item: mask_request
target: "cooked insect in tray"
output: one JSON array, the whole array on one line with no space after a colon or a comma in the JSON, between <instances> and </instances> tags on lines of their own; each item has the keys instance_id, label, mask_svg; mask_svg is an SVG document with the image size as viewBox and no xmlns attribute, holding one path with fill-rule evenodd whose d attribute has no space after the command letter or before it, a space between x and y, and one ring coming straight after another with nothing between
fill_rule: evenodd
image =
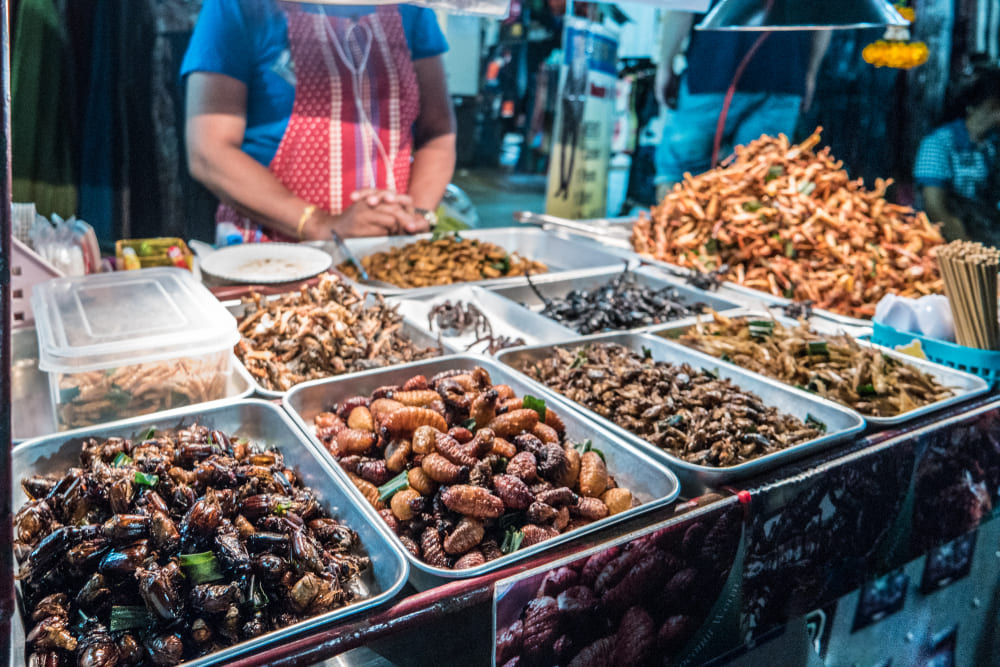
<instances>
[{"instance_id":1,"label":"cooked insect in tray","mask_svg":"<svg viewBox=\"0 0 1000 667\"><path fill-rule=\"evenodd\" d=\"M453 303L448 299L431 308L428 317L428 324L431 331L438 331L449 336L461 336L471 330L476 339L466 346L466 350L470 350L481 343L486 343L486 352L493 355L500 350L526 344L524 339L495 334L489 318L472 302L457 301Z\"/></svg>"},{"instance_id":2,"label":"cooked insect in tray","mask_svg":"<svg viewBox=\"0 0 1000 667\"><path fill-rule=\"evenodd\" d=\"M573 347L558 347L549 358L521 366L519 370L682 460L701 465L716 467L734 466L816 438L825 427L821 422L804 423L795 417L765 405L755 394L744 391L728 380L718 378L714 371L654 361L617 344L599 343Z\"/></svg>"},{"instance_id":3,"label":"cooked insect in tray","mask_svg":"<svg viewBox=\"0 0 1000 667\"><path fill-rule=\"evenodd\" d=\"M891 180L877 179L869 190L860 179L853 179L827 148L816 150L821 138L818 130L805 141L795 146L784 136L764 136L739 148L721 166L696 176L686 175L647 216L642 214L633 227L632 243L637 252L655 259L701 271L721 271L727 280L777 296L812 302L818 308L854 317L871 318L879 300L888 293L914 297L944 291L933 250L944 243L939 230L923 213L884 199Z\"/></svg>"},{"instance_id":4,"label":"cooked insect in tray","mask_svg":"<svg viewBox=\"0 0 1000 667\"><path fill-rule=\"evenodd\" d=\"M563 296L548 295L543 292L544 286L537 285L529 279L529 284L545 305L540 313L584 335L606 331L627 330L675 320L701 313L705 308L704 303L687 303L673 286L654 289L639 284L634 273L627 268L622 273L606 283L591 290L574 289Z\"/></svg>"},{"instance_id":5,"label":"cooked insect in tray","mask_svg":"<svg viewBox=\"0 0 1000 667\"><path fill-rule=\"evenodd\" d=\"M366 594L362 576L371 565L352 529L328 516L311 490L285 465L280 452L197 424L172 431L149 432L134 440L121 437L83 440L79 466L60 477L32 476L20 482L29 499L14 518L15 546L30 665L174 665L343 606Z\"/></svg>"},{"instance_id":6,"label":"cooked insect in tray","mask_svg":"<svg viewBox=\"0 0 1000 667\"><path fill-rule=\"evenodd\" d=\"M421 240L382 252L377 252L362 259L362 264L371 279L385 282L403 288L415 288L523 275L528 272L543 273L548 270L544 264L520 257L515 253L509 253L501 247L492 243L450 235L442 238ZM338 268L352 278L358 279L358 271L351 263L344 263Z\"/></svg>"},{"instance_id":7,"label":"cooked insect in tray","mask_svg":"<svg viewBox=\"0 0 1000 667\"><path fill-rule=\"evenodd\" d=\"M461 569L471 568L638 505L630 490L619 486L600 451L587 442L574 444L567 439L563 422L542 400L531 396L517 397L509 385L494 385L485 368L441 372L429 379L417 374L401 385L380 387L370 395L347 398L315 418L315 433L413 556L438 568Z\"/></svg>"},{"instance_id":8,"label":"cooked insect in tray","mask_svg":"<svg viewBox=\"0 0 1000 667\"><path fill-rule=\"evenodd\" d=\"M334 275L326 274L315 287L302 286L301 292L270 301L253 294L239 328L242 338L236 347L237 355L260 385L269 390L284 391L304 381L394 365L441 355L441 347L419 347L403 331L403 319L396 307L387 305L380 295L375 295L375 304L366 305L364 297Z\"/></svg>"},{"instance_id":9,"label":"cooked insect in tray","mask_svg":"<svg viewBox=\"0 0 1000 667\"><path fill-rule=\"evenodd\" d=\"M932 376L905 362L859 342L849 335L822 336L810 330L807 325L788 327L769 319L729 318L715 313L711 321L700 322L683 333L678 339L681 343L749 369L817 394L873 417L892 417L950 397L954 391L942 385Z\"/></svg>"}]
</instances>

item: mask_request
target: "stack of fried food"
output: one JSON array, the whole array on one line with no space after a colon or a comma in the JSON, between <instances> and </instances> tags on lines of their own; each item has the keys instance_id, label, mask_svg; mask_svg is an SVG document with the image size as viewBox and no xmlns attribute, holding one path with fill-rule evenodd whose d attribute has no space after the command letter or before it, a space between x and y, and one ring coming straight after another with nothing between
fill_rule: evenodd
<instances>
[{"instance_id":1,"label":"stack of fried food","mask_svg":"<svg viewBox=\"0 0 1000 667\"><path fill-rule=\"evenodd\" d=\"M740 148L718 168L697 176L686 175L651 213L651 217L641 216L634 226L632 241L636 252L663 261L705 272L727 266L726 278L738 284L799 301L810 300L816 307L852 317L872 318L878 301L889 292L912 297L943 292L942 282L931 250L944 242L940 233L921 211L887 202L884 197L891 180L877 179L873 190L866 189L861 179L852 180L827 148L815 151L821 137L819 129L804 142L793 146L783 134L776 138L765 136Z\"/></svg>"}]
</instances>

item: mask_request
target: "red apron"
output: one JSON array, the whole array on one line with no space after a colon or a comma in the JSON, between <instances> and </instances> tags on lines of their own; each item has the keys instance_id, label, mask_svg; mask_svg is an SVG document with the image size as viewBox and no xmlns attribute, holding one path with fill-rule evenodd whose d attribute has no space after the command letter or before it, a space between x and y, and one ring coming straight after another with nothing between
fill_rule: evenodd
<instances>
[{"instance_id":1,"label":"red apron","mask_svg":"<svg viewBox=\"0 0 1000 667\"><path fill-rule=\"evenodd\" d=\"M406 192L409 179L413 126L419 111L419 90L398 7L385 5L355 20L306 11L296 3L280 3L288 19L288 34L296 81L292 115L269 169L292 193L334 215L349 207L351 192L370 187ZM298 241L263 227L222 203L217 210L216 223L231 222L238 226L246 242Z\"/></svg>"}]
</instances>

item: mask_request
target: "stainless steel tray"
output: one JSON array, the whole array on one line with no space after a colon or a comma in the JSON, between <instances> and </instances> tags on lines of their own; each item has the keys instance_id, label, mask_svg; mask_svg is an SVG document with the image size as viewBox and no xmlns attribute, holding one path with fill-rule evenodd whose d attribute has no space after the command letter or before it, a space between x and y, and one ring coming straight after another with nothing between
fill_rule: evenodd
<instances>
[{"instance_id":1,"label":"stainless steel tray","mask_svg":"<svg viewBox=\"0 0 1000 667\"><path fill-rule=\"evenodd\" d=\"M955 392L953 396L892 417L879 417L862 415L867 424L880 428L896 426L915 420L929 414L989 392L990 385L981 377L908 355L890 348L859 340L859 344L869 346L880 351L885 355L915 367L921 371L930 375L941 384L950 388ZM673 341L695 324L695 321L689 320L665 324L649 332L655 335ZM774 318L785 326L799 326L798 322L785 318ZM814 327L817 332L822 334L837 333ZM684 345L679 341L675 342L679 345ZM749 313L744 316L754 316Z\"/></svg>"},{"instance_id":2,"label":"stainless steel tray","mask_svg":"<svg viewBox=\"0 0 1000 667\"><path fill-rule=\"evenodd\" d=\"M603 268L622 267L626 261L638 263L637 255L629 251L607 247L590 239L558 235L539 229L510 227L502 228L462 231L460 237L494 243L511 253L516 253L522 257L546 263L550 273L561 273L586 274ZM407 245L421 239L429 239L430 233L411 236L375 237L346 239L347 246L360 259L377 252ZM434 293L455 286L446 285L417 288L403 288L372 285L360 280L358 289L409 297ZM503 285L526 284L526 279L522 276L468 282L466 285ZM335 266L346 260L339 250L325 246L334 257Z\"/></svg>"},{"instance_id":3,"label":"stainless steel tray","mask_svg":"<svg viewBox=\"0 0 1000 667\"><path fill-rule=\"evenodd\" d=\"M678 279L672 278L651 267L641 267L632 271L637 284L655 290L669 288L675 290L681 303L687 304L702 303L719 312L741 307L739 301L727 300L724 296L695 288ZM548 298L562 298L572 290L592 290L605 285L621 274L622 269L610 271L604 271L586 276L571 278L556 276L540 276L532 278L532 283ZM538 312L545 306L534 290L528 285L491 288L492 292L523 305L531 311ZM642 331L655 327L661 327L668 323L649 325L634 330Z\"/></svg>"},{"instance_id":4,"label":"stainless steel tray","mask_svg":"<svg viewBox=\"0 0 1000 667\"><path fill-rule=\"evenodd\" d=\"M13 506L18 509L27 499L18 482L23 477L35 474L63 474L68 468L79 465L80 439L84 437L105 437L138 433L150 427L165 428L196 422L256 441L262 441L279 448L289 466L295 470L304 484L312 488L325 509L356 531L372 562L372 570L366 582L372 595L368 598L185 663L189 667L221 664L247 656L378 606L395 596L407 582L408 565L396 540L390 540L388 529L377 515L366 511L345 490L354 487L337 466L332 466L301 434L298 429L281 409L266 401L247 399L222 406L187 408L32 440L16 447L12 450ZM17 664L25 664L23 623L19 614L15 614L16 626L12 640Z\"/></svg>"},{"instance_id":5,"label":"stainless steel tray","mask_svg":"<svg viewBox=\"0 0 1000 667\"><path fill-rule=\"evenodd\" d=\"M444 343L456 350L488 354L488 342L474 344L477 338L473 331L457 335L448 335L429 324L428 317L433 307L446 301L475 304L489 320L495 335L523 340L518 345L554 342L572 339L577 335L574 331L501 296L496 293L474 286L461 286L420 299L397 299L389 296L388 301L399 304L399 312L410 319L422 323L434 335L439 335Z\"/></svg>"},{"instance_id":6,"label":"stainless steel tray","mask_svg":"<svg viewBox=\"0 0 1000 667\"><path fill-rule=\"evenodd\" d=\"M512 371L491 358L478 355L456 355L356 375L351 378L320 381L300 385L291 391L282 404L317 447L323 449L315 435L314 422L316 415L327 410L335 403L352 396L369 394L379 386L399 383L417 374L429 376L448 369L471 369L479 365L486 369L495 383L508 383L519 396L529 394L541 398L564 419L568 439L578 441L591 440L605 455L609 471L621 485L629 488L642 505L476 567L458 571L434 567L406 553L410 566L410 582L421 590L449 581L471 578L525 559L539 552L556 546L589 532L665 505L675 500L680 490L677 478L668 468L643 452L630 447L612 433L582 416L567 400L538 383ZM381 521L358 491L352 489L356 503L364 505Z\"/></svg>"},{"instance_id":7,"label":"stainless steel tray","mask_svg":"<svg viewBox=\"0 0 1000 667\"><path fill-rule=\"evenodd\" d=\"M440 344L437 336L431 333L412 319L404 316L401 329L418 347L432 347ZM251 392L255 395L272 399L280 399L287 395L288 391L277 391L263 387L249 371L239 358L235 357L236 364L249 381ZM239 319L243 316L245 304L241 301L232 301L224 303L225 307ZM441 339L441 346L444 354L450 354L456 352L457 348ZM267 299L277 299L283 295L273 295ZM337 377L351 376L351 373L347 373Z\"/></svg>"},{"instance_id":8,"label":"stainless steel tray","mask_svg":"<svg viewBox=\"0 0 1000 667\"><path fill-rule=\"evenodd\" d=\"M39 370L37 337L35 328L13 329L11 339L12 362L11 373L12 407L11 411L13 442L18 442L58 432L57 420L51 398L48 373ZM254 381L234 354L231 361L233 370L226 385L226 398L213 402L199 404L204 407L249 396L254 392Z\"/></svg>"},{"instance_id":9,"label":"stainless steel tray","mask_svg":"<svg viewBox=\"0 0 1000 667\"><path fill-rule=\"evenodd\" d=\"M699 495L709 489L722 486L769 471L789 461L813 454L849 439L864 430L865 421L859 414L842 406L745 370L739 367L652 335L621 333L584 337L568 344L516 348L502 352L497 358L513 369L548 358L556 347L575 349L583 345L596 342L620 344L641 355L648 348L654 360L676 364L687 363L695 367L718 369L718 377L730 380L742 389L754 393L767 405L776 407L803 420L809 415L827 424L827 433L821 437L739 465L723 468L704 466L683 461L577 403L572 403L576 410L600 423L658 459L666 462L679 475L685 495Z\"/></svg>"}]
</instances>

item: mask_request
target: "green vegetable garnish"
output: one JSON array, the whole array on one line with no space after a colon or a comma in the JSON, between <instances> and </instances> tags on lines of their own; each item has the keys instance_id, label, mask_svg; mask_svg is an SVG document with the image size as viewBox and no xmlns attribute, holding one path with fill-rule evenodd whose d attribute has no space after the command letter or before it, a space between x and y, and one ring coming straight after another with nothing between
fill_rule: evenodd
<instances>
[{"instance_id":1,"label":"green vegetable garnish","mask_svg":"<svg viewBox=\"0 0 1000 667\"><path fill-rule=\"evenodd\" d=\"M810 355L829 355L828 345L826 341L810 341L807 345L807 353Z\"/></svg>"},{"instance_id":2,"label":"green vegetable garnish","mask_svg":"<svg viewBox=\"0 0 1000 667\"><path fill-rule=\"evenodd\" d=\"M132 463L134 461L124 452L119 452L116 456L112 463L112 467L121 467Z\"/></svg>"},{"instance_id":3,"label":"green vegetable garnish","mask_svg":"<svg viewBox=\"0 0 1000 667\"><path fill-rule=\"evenodd\" d=\"M652 358L652 350L646 346L642 346L641 349L642 349L643 357L644 359L648 360Z\"/></svg>"},{"instance_id":4,"label":"green vegetable garnish","mask_svg":"<svg viewBox=\"0 0 1000 667\"><path fill-rule=\"evenodd\" d=\"M755 212L759 210L762 206L761 202L755 200L750 201L746 202L742 205L743 210L749 212Z\"/></svg>"},{"instance_id":5,"label":"green vegetable garnish","mask_svg":"<svg viewBox=\"0 0 1000 667\"><path fill-rule=\"evenodd\" d=\"M144 441L149 440L155 437L156 429L151 426L139 436L139 441Z\"/></svg>"},{"instance_id":6,"label":"green vegetable garnish","mask_svg":"<svg viewBox=\"0 0 1000 667\"><path fill-rule=\"evenodd\" d=\"M389 501L394 494L409 487L407 472L403 471L388 482L378 488L379 496L379 501L384 502Z\"/></svg>"},{"instance_id":7,"label":"green vegetable garnish","mask_svg":"<svg viewBox=\"0 0 1000 667\"><path fill-rule=\"evenodd\" d=\"M797 191L808 196L812 194L816 187L815 183L809 182L807 181L802 183L797 187Z\"/></svg>"},{"instance_id":8,"label":"green vegetable garnish","mask_svg":"<svg viewBox=\"0 0 1000 667\"><path fill-rule=\"evenodd\" d=\"M191 580L194 585L223 579L224 577L218 562L213 552L208 551L191 554L181 554L178 558L185 576Z\"/></svg>"},{"instance_id":9,"label":"green vegetable garnish","mask_svg":"<svg viewBox=\"0 0 1000 667\"><path fill-rule=\"evenodd\" d=\"M804 421L806 425L814 427L817 430L822 433L827 433L827 425L823 422L815 418L810 414L808 412Z\"/></svg>"},{"instance_id":10,"label":"green vegetable garnish","mask_svg":"<svg viewBox=\"0 0 1000 667\"><path fill-rule=\"evenodd\" d=\"M583 442L575 444L574 447L581 455L587 452L592 451L598 455L603 461L606 461L605 456L601 450L592 446L592 440L589 439Z\"/></svg>"},{"instance_id":11,"label":"green vegetable garnish","mask_svg":"<svg viewBox=\"0 0 1000 667\"><path fill-rule=\"evenodd\" d=\"M539 415L540 420L544 422L546 414L546 405L544 400L530 395L525 395L522 402L523 408L535 410Z\"/></svg>"},{"instance_id":12,"label":"green vegetable garnish","mask_svg":"<svg viewBox=\"0 0 1000 667\"><path fill-rule=\"evenodd\" d=\"M774 320L753 320L748 322L748 326L749 332L752 337L768 337L772 335L775 325Z\"/></svg>"},{"instance_id":13,"label":"green vegetable garnish","mask_svg":"<svg viewBox=\"0 0 1000 667\"><path fill-rule=\"evenodd\" d=\"M77 386L60 389L59 394L59 403L68 403L74 400L81 394L81 389Z\"/></svg>"},{"instance_id":14,"label":"green vegetable garnish","mask_svg":"<svg viewBox=\"0 0 1000 667\"><path fill-rule=\"evenodd\" d=\"M796 258L796 251L793 242L789 240L785 242L784 251L786 257L791 258Z\"/></svg>"},{"instance_id":15,"label":"green vegetable garnish","mask_svg":"<svg viewBox=\"0 0 1000 667\"><path fill-rule=\"evenodd\" d=\"M140 471L135 471L134 476L134 482L140 485L152 487L155 487L159 479L158 475L152 474L147 474Z\"/></svg>"},{"instance_id":16,"label":"green vegetable garnish","mask_svg":"<svg viewBox=\"0 0 1000 667\"><path fill-rule=\"evenodd\" d=\"M857 387L857 392L861 395L875 395L876 391L872 383L868 383Z\"/></svg>"},{"instance_id":17,"label":"green vegetable garnish","mask_svg":"<svg viewBox=\"0 0 1000 667\"><path fill-rule=\"evenodd\" d=\"M765 177L765 183L769 182L778 178L784 174L783 167L775 165L769 168Z\"/></svg>"},{"instance_id":18,"label":"green vegetable garnish","mask_svg":"<svg viewBox=\"0 0 1000 667\"><path fill-rule=\"evenodd\" d=\"M282 501L277 503L271 513L278 516L284 516L291 509L292 505L292 501Z\"/></svg>"},{"instance_id":19,"label":"green vegetable garnish","mask_svg":"<svg viewBox=\"0 0 1000 667\"><path fill-rule=\"evenodd\" d=\"M518 550L524 538L524 533L520 530L509 530L505 534L501 549L502 553L509 554Z\"/></svg>"},{"instance_id":20,"label":"green vegetable garnish","mask_svg":"<svg viewBox=\"0 0 1000 667\"><path fill-rule=\"evenodd\" d=\"M579 367L588 361L587 353L585 349L582 348L577 351L576 357L570 367L570 369L574 369Z\"/></svg>"},{"instance_id":21,"label":"green vegetable garnish","mask_svg":"<svg viewBox=\"0 0 1000 667\"><path fill-rule=\"evenodd\" d=\"M476 419L470 418L462 422L462 427L467 429L471 431L474 431L476 427Z\"/></svg>"},{"instance_id":22,"label":"green vegetable garnish","mask_svg":"<svg viewBox=\"0 0 1000 667\"><path fill-rule=\"evenodd\" d=\"M155 619L150 613L145 606L121 606L117 605L112 607L110 615L110 631L115 632L148 627L155 623Z\"/></svg>"}]
</instances>

